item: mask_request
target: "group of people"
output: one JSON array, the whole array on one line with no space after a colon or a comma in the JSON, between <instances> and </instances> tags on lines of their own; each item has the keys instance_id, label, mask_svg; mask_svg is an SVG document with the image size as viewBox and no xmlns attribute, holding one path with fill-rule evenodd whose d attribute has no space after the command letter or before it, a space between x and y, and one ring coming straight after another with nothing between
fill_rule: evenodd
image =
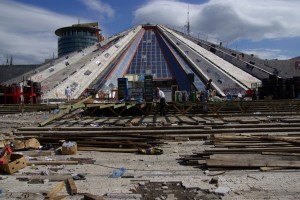
<instances>
[{"instance_id":1,"label":"group of people","mask_svg":"<svg viewBox=\"0 0 300 200\"><path fill-rule=\"evenodd\" d=\"M166 114L166 102L165 93L158 87L156 88L157 92L157 98L159 99L160 105L160 115L163 116ZM206 84L206 88L205 97L203 97L207 100L210 94L212 85L211 87L212 80L210 78ZM71 96L72 94L71 90L69 86L67 86L65 90L65 95L67 99L67 101L69 101L71 100Z\"/></svg>"},{"instance_id":2,"label":"group of people","mask_svg":"<svg viewBox=\"0 0 300 200\"><path fill-rule=\"evenodd\" d=\"M157 92L157 98L159 99L160 105L160 116L164 116L166 113L166 104L167 106L166 102L165 93L158 87L156 88ZM205 87L205 93L203 98L204 100L202 101L207 101L209 97L211 92L212 92L212 79L209 79L206 84Z\"/></svg>"},{"instance_id":3,"label":"group of people","mask_svg":"<svg viewBox=\"0 0 300 200\"><path fill-rule=\"evenodd\" d=\"M160 105L160 116L162 116L166 115L166 102L165 93L158 87L156 88L157 92L157 98L159 99ZM204 99L207 99L205 100L200 100L202 101L206 101L208 98L210 94L212 86L211 85L212 81L210 78L206 84L206 90ZM71 90L69 86L67 86L65 90L65 95L67 99L67 101L69 101L71 100L71 96L72 94Z\"/></svg>"},{"instance_id":4,"label":"group of people","mask_svg":"<svg viewBox=\"0 0 300 200\"><path fill-rule=\"evenodd\" d=\"M157 98L159 99L160 105L160 116L164 116L166 113L166 101L164 92L158 87L156 88L157 92ZM202 96L200 96L200 101L204 102L207 101L211 94L215 96L217 94L213 94L213 92L217 93L216 92L212 90L212 79L209 79L206 84L205 87L205 94L204 92Z\"/></svg>"}]
</instances>

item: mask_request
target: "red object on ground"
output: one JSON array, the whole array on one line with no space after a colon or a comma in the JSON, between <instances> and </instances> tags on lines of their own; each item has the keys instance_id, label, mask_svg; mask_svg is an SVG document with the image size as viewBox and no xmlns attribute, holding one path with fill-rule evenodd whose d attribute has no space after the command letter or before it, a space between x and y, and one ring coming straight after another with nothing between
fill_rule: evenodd
<instances>
[{"instance_id":1,"label":"red object on ground","mask_svg":"<svg viewBox=\"0 0 300 200\"><path fill-rule=\"evenodd\" d=\"M253 92L250 88L249 90L246 90L245 95L247 97L252 97L253 96Z\"/></svg>"},{"instance_id":2,"label":"red object on ground","mask_svg":"<svg viewBox=\"0 0 300 200\"><path fill-rule=\"evenodd\" d=\"M12 150L8 144L3 150L3 151L0 157L0 164L4 164L8 162L5 158L6 156L12 154Z\"/></svg>"}]
</instances>

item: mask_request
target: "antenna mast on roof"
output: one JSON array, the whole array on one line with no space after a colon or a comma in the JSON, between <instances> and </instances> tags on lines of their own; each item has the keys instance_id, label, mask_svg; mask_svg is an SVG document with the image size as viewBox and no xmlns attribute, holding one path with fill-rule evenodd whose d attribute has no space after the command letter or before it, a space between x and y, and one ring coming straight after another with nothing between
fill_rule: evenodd
<instances>
[{"instance_id":1,"label":"antenna mast on roof","mask_svg":"<svg viewBox=\"0 0 300 200\"><path fill-rule=\"evenodd\" d=\"M188 8L187 17L188 17L187 24L187 34L190 35L190 28L189 15L189 6L188 4Z\"/></svg>"},{"instance_id":2,"label":"antenna mast on roof","mask_svg":"<svg viewBox=\"0 0 300 200\"><path fill-rule=\"evenodd\" d=\"M11 67L13 64L13 56L11 54L10 63Z\"/></svg>"}]
</instances>

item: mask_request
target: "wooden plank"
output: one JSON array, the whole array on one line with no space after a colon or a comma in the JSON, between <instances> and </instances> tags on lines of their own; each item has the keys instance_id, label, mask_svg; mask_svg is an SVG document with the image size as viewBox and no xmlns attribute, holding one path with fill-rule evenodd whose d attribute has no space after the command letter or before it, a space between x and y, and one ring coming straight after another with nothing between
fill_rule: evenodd
<instances>
[{"instance_id":1,"label":"wooden plank","mask_svg":"<svg viewBox=\"0 0 300 200\"><path fill-rule=\"evenodd\" d=\"M67 196L65 195L59 195L61 196L57 196L50 200L67 200Z\"/></svg>"},{"instance_id":2,"label":"wooden plank","mask_svg":"<svg viewBox=\"0 0 300 200\"><path fill-rule=\"evenodd\" d=\"M48 156L51 156L53 152L54 151L42 150L44 151L37 150L39 151L30 150L32 151L26 151L22 152L24 153L24 155L32 157Z\"/></svg>"},{"instance_id":3,"label":"wooden plank","mask_svg":"<svg viewBox=\"0 0 300 200\"><path fill-rule=\"evenodd\" d=\"M128 109L135 106L135 103L131 103L126 105L126 109Z\"/></svg>"},{"instance_id":4,"label":"wooden plank","mask_svg":"<svg viewBox=\"0 0 300 200\"><path fill-rule=\"evenodd\" d=\"M69 177L67 180L68 186L69 184L70 194L73 195L77 194L77 187L72 177Z\"/></svg>"},{"instance_id":5,"label":"wooden plank","mask_svg":"<svg viewBox=\"0 0 300 200\"><path fill-rule=\"evenodd\" d=\"M243 148L225 149L227 148L221 149L209 149L205 151L206 153L215 154L220 154L237 153L249 153L260 152L258 153L265 152L290 152L299 153L300 151L300 147L279 147L281 148L276 147L272 148L271 147L269 148L252 148L246 149L248 148Z\"/></svg>"},{"instance_id":6,"label":"wooden plank","mask_svg":"<svg viewBox=\"0 0 300 200\"><path fill-rule=\"evenodd\" d=\"M109 110L116 116L118 116L118 114L112 107L108 107Z\"/></svg>"},{"instance_id":7,"label":"wooden plank","mask_svg":"<svg viewBox=\"0 0 300 200\"><path fill-rule=\"evenodd\" d=\"M295 153L281 152L262 152L262 155L274 155L289 156L300 156L300 153Z\"/></svg>"},{"instance_id":8,"label":"wooden plank","mask_svg":"<svg viewBox=\"0 0 300 200\"><path fill-rule=\"evenodd\" d=\"M62 189L65 185L64 181L60 181L62 182L57 183L53 189L46 193L43 194L47 196L45 197L48 199L54 199L57 195Z\"/></svg>"},{"instance_id":9,"label":"wooden plank","mask_svg":"<svg viewBox=\"0 0 300 200\"><path fill-rule=\"evenodd\" d=\"M247 168L256 167L254 168L261 167L285 167L296 168L300 168L300 161L294 159L290 157L276 156L266 156L258 154L243 154L242 156L238 154L215 154L209 157L211 158L205 161L208 167L243 167Z\"/></svg>"},{"instance_id":10,"label":"wooden plank","mask_svg":"<svg viewBox=\"0 0 300 200\"><path fill-rule=\"evenodd\" d=\"M69 108L66 109L61 111L57 114L44 121L40 123L39 122L39 126L43 126L47 124L56 119L57 119L70 112L72 110Z\"/></svg>"},{"instance_id":11,"label":"wooden plank","mask_svg":"<svg viewBox=\"0 0 300 200\"><path fill-rule=\"evenodd\" d=\"M112 107L116 104L107 104L103 105L103 103L100 107L100 109L111 107Z\"/></svg>"},{"instance_id":12,"label":"wooden plank","mask_svg":"<svg viewBox=\"0 0 300 200\"><path fill-rule=\"evenodd\" d=\"M35 165L53 165L70 164L68 165L78 164L78 161L69 161L65 160L63 161L28 161L26 162L27 166L30 166L34 164Z\"/></svg>"},{"instance_id":13,"label":"wooden plank","mask_svg":"<svg viewBox=\"0 0 300 200\"><path fill-rule=\"evenodd\" d=\"M79 105L86 101L87 101L87 100L92 98L92 96L90 96L78 102L71 106L71 108L70 107L66 109L61 111L57 114L46 120L40 123L39 122L39 126L43 126L49 123L54 120L59 118L71 111L72 108L74 108Z\"/></svg>"},{"instance_id":14,"label":"wooden plank","mask_svg":"<svg viewBox=\"0 0 300 200\"><path fill-rule=\"evenodd\" d=\"M290 118L285 118L280 120L283 122L290 123L300 123L300 119Z\"/></svg>"},{"instance_id":15,"label":"wooden plank","mask_svg":"<svg viewBox=\"0 0 300 200\"><path fill-rule=\"evenodd\" d=\"M47 179L51 182L56 182L65 181L71 176L67 174L49 174L48 176L47 174ZM29 180L43 180L45 179L45 175L34 175L30 176ZM50 169L52 168L50 167L49 167Z\"/></svg>"},{"instance_id":16,"label":"wooden plank","mask_svg":"<svg viewBox=\"0 0 300 200\"><path fill-rule=\"evenodd\" d=\"M91 194L88 193L84 194L84 200L104 200L104 198L100 196L93 195Z\"/></svg>"},{"instance_id":17,"label":"wooden plank","mask_svg":"<svg viewBox=\"0 0 300 200\"><path fill-rule=\"evenodd\" d=\"M256 124L260 123L260 120L252 119L243 119L239 120L240 123L245 124Z\"/></svg>"},{"instance_id":18,"label":"wooden plank","mask_svg":"<svg viewBox=\"0 0 300 200\"><path fill-rule=\"evenodd\" d=\"M136 148L131 149L115 148L103 148L87 147L78 147L78 150L81 151L93 151L108 152L116 152L131 153L137 152L138 149Z\"/></svg>"},{"instance_id":19,"label":"wooden plank","mask_svg":"<svg viewBox=\"0 0 300 200\"><path fill-rule=\"evenodd\" d=\"M282 137L268 136L258 136L260 137L255 137L261 140L265 140L278 141L282 141L294 144L300 144L300 141L294 140L295 139L290 139Z\"/></svg>"},{"instance_id":20,"label":"wooden plank","mask_svg":"<svg viewBox=\"0 0 300 200\"><path fill-rule=\"evenodd\" d=\"M213 143L215 147L243 147L260 146L279 146L277 147L282 146L293 146L288 143L282 142L268 142L270 143L264 142L251 142L247 143L245 142L241 143L237 142L215 142Z\"/></svg>"},{"instance_id":21,"label":"wooden plank","mask_svg":"<svg viewBox=\"0 0 300 200\"><path fill-rule=\"evenodd\" d=\"M273 136L269 135L261 136L257 135L253 136L223 136L215 135L214 137L213 135L214 141L219 141L213 143L216 144L219 142L226 142L229 143L230 139L232 141L238 142L238 140L243 140L251 142L252 141L263 141L259 143L262 143L268 141L274 141L273 143L277 142L275 141L284 142L290 144L300 144L300 137L291 137L291 138L284 136Z\"/></svg>"},{"instance_id":22,"label":"wooden plank","mask_svg":"<svg viewBox=\"0 0 300 200\"><path fill-rule=\"evenodd\" d=\"M78 122L78 124L83 125L90 124L94 121L96 120L94 119L85 119L83 120Z\"/></svg>"},{"instance_id":23,"label":"wooden plank","mask_svg":"<svg viewBox=\"0 0 300 200\"><path fill-rule=\"evenodd\" d=\"M118 108L123 107L127 104L124 103L119 103L121 104L116 104L114 105L114 109Z\"/></svg>"},{"instance_id":24,"label":"wooden plank","mask_svg":"<svg viewBox=\"0 0 300 200\"><path fill-rule=\"evenodd\" d=\"M164 129L155 129L155 131L153 131L153 129L142 130L144 129L130 130L123 130L117 131L112 129L112 130L106 129L108 130L104 130L92 131L94 130L88 131L83 131L79 129L75 130L77 131L34 131L36 132L28 131L21 131L15 132L15 134L20 135L20 134L33 136L31 135L45 135L43 136L49 135L53 135L57 134L61 136L68 136L72 135L73 136L78 135L82 136L86 135L90 135L101 136L101 134L121 135L126 134L139 134L144 135L149 134L153 135L162 134L205 134L209 133L206 131L202 131L198 129L170 129L172 130Z\"/></svg>"},{"instance_id":25,"label":"wooden plank","mask_svg":"<svg viewBox=\"0 0 300 200\"><path fill-rule=\"evenodd\" d=\"M287 169L287 167L260 167L260 170L263 171L269 171L278 170Z\"/></svg>"},{"instance_id":26,"label":"wooden plank","mask_svg":"<svg viewBox=\"0 0 300 200\"><path fill-rule=\"evenodd\" d=\"M101 103L84 103L86 108L99 107L103 104Z\"/></svg>"}]
</instances>

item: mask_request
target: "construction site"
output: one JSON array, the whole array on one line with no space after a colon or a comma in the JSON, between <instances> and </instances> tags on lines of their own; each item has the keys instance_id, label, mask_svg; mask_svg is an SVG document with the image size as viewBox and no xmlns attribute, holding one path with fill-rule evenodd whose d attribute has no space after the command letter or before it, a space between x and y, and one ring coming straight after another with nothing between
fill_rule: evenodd
<instances>
[{"instance_id":1,"label":"construction site","mask_svg":"<svg viewBox=\"0 0 300 200\"><path fill-rule=\"evenodd\" d=\"M144 24L132 28L106 39L102 38L92 45L67 53L68 48L61 44L59 48L62 55L26 73L0 84L0 146L1 150L0 167L0 199L77 199L94 200L139 199L143 200L220 199L297 199L300 195L299 171L300 165L300 60L266 60L224 47L222 43L216 44L197 38L162 25ZM76 27L59 29L59 41L71 36ZM163 107L157 92L157 88L163 91L165 102ZM82 35L94 29L79 26ZM206 89L208 80L212 81L208 96ZM65 89L70 88L69 100Z\"/></svg>"}]
</instances>

